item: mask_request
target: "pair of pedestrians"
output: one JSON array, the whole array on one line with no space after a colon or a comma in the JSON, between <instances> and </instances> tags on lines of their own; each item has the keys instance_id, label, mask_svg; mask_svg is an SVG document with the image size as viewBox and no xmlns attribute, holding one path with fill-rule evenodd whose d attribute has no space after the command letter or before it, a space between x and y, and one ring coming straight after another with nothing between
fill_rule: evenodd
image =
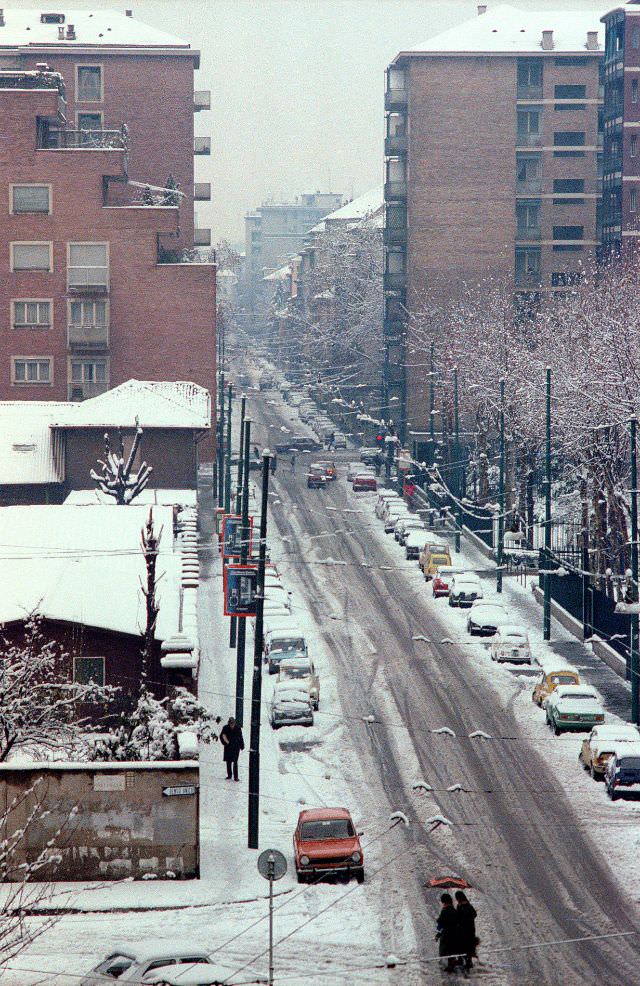
<instances>
[{"instance_id":1,"label":"pair of pedestrians","mask_svg":"<svg viewBox=\"0 0 640 986\"><path fill-rule=\"evenodd\" d=\"M453 972L457 965L463 965L466 971L472 968L478 942L475 926L476 911L462 890L455 893L456 904L454 908L453 899L449 893L443 893L440 899L442 906L438 919L436 938L439 942L439 955L447 960L445 972Z\"/></svg>"}]
</instances>

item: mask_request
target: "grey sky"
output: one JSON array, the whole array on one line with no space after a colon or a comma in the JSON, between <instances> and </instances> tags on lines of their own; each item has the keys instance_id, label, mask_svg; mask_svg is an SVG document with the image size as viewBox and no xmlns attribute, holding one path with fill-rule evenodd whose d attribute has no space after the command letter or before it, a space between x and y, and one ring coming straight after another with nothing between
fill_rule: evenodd
<instances>
[{"instance_id":1,"label":"grey sky","mask_svg":"<svg viewBox=\"0 0 640 986\"><path fill-rule=\"evenodd\" d=\"M132 8L134 16L187 39L202 51L201 69L196 74L196 87L212 90L212 111L196 114L196 133L212 135L212 157L196 159L196 178L212 182L212 203L197 206L199 225L212 227L213 242L224 236L239 243L243 235L243 213L269 197L291 199L301 192L322 189L357 195L382 182L383 76L385 67L398 51L417 44L477 13L475 0L228 0L62 0L61 8ZM510 5L526 9L608 9L604 3L589 0L514 0ZM16 7L46 7L44 3L13 1Z\"/></svg>"}]
</instances>

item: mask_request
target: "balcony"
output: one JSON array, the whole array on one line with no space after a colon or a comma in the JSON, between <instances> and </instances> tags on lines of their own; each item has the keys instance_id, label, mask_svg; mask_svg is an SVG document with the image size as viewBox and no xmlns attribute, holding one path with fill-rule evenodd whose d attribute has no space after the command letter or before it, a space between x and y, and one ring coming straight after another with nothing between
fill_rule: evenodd
<instances>
[{"instance_id":1,"label":"balcony","mask_svg":"<svg viewBox=\"0 0 640 986\"><path fill-rule=\"evenodd\" d=\"M539 84L518 84L517 89L517 100L539 100L543 98L543 87L541 83Z\"/></svg>"},{"instance_id":2,"label":"balcony","mask_svg":"<svg viewBox=\"0 0 640 986\"><path fill-rule=\"evenodd\" d=\"M81 323L68 323L68 349L80 349L101 350L107 348L109 344L109 327L107 323L85 322Z\"/></svg>"},{"instance_id":3,"label":"balcony","mask_svg":"<svg viewBox=\"0 0 640 986\"><path fill-rule=\"evenodd\" d=\"M81 401L98 396L104 393L109 389L109 385L108 381L79 382L70 382L68 385L68 399L71 401Z\"/></svg>"},{"instance_id":4,"label":"balcony","mask_svg":"<svg viewBox=\"0 0 640 986\"><path fill-rule=\"evenodd\" d=\"M385 272L383 278L383 289L386 291L398 291L403 290L406 286L406 272L397 273L393 272Z\"/></svg>"},{"instance_id":5,"label":"balcony","mask_svg":"<svg viewBox=\"0 0 640 986\"><path fill-rule=\"evenodd\" d=\"M522 132L518 132L516 138L516 147L538 147L542 145L542 133Z\"/></svg>"},{"instance_id":6,"label":"balcony","mask_svg":"<svg viewBox=\"0 0 640 986\"><path fill-rule=\"evenodd\" d=\"M385 137L384 152L386 156L395 156L401 154L406 154L408 147L408 139L407 135L396 134Z\"/></svg>"},{"instance_id":7,"label":"balcony","mask_svg":"<svg viewBox=\"0 0 640 986\"><path fill-rule=\"evenodd\" d=\"M88 266L69 266L68 270L67 287L69 292L74 293L105 294L109 292L109 268L101 266L90 267Z\"/></svg>"},{"instance_id":8,"label":"balcony","mask_svg":"<svg viewBox=\"0 0 640 986\"><path fill-rule=\"evenodd\" d=\"M539 288L541 283L541 276L540 271L516 271L515 276L515 286L519 288L524 288L529 290L533 290Z\"/></svg>"},{"instance_id":9,"label":"balcony","mask_svg":"<svg viewBox=\"0 0 640 986\"><path fill-rule=\"evenodd\" d=\"M124 127L118 130L64 129L48 125L46 120L38 129L37 148L46 150L57 149L94 149L127 150L127 132Z\"/></svg>"},{"instance_id":10,"label":"balcony","mask_svg":"<svg viewBox=\"0 0 640 986\"><path fill-rule=\"evenodd\" d=\"M540 226L517 226L516 231L516 241L531 241L540 240L542 235Z\"/></svg>"},{"instance_id":11,"label":"balcony","mask_svg":"<svg viewBox=\"0 0 640 986\"><path fill-rule=\"evenodd\" d=\"M398 109L406 107L408 103L408 92L405 87L397 88L389 87L385 93L385 109L388 110Z\"/></svg>"},{"instance_id":12,"label":"balcony","mask_svg":"<svg viewBox=\"0 0 640 986\"><path fill-rule=\"evenodd\" d=\"M194 246L201 247L211 247L211 229L205 228L194 228Z\"/></svg>"},{"instance_id":13,"label":"balcony","mask_svg":"<svg viewBox=\"0 0 640 986\"><path fill-rule=\"evenodd\" d=\"M194 91L194 112L197 112L211 109L211 93L209 89L204 91Z\"/></svg>"},{"instance_id":14,"label":"balcony","mask_svg":"<svg viewBox=\"0 0 640 986\"><path fill-rule=\"evenodd\" d=\"M384 186L384 196L386 201L402 200L406 200L407 194L407 184L406 180L387 181Z\"/></svg>"},{"instance_id":15,"label":"balcony","mask_svg":"<svg viewBox=\"0 0 640 986\"><path fill-rule=\"evenodd\" d=\"M536 196L541 194L543 189L543 179L538 178L534 179L528 179L516 182L516 195Z\"/></svg>"},{"instance_id":16,"label":"balcony","mask_svg":"<svg viewBox=\"0 0 640 986\"><path fill-rule=\"evenodd\" d=\"M194 137L194 155L203 156L209 156L211 153L211 137Z\"/></svg>"},{"instance_id":17,"label":"balcony","mask_svg":"<svg viewBox=\"0 0 640 986\"><path fill-rule=\"evenodd\" d=\"M211 184L207 182L196 182L194 185L194 201L211 201Z\"/></svg>"},{"instance_id":18,"label":"balcony","mask_svg":"<svg viewBox=\"0 0 640 986\"><path fill-rule=\"evenodd\" d=\"M407 241L407 230L406 226L392 227L385 227L383 231L383 241L385 245L390 246L395 245L404 246Z\"/></svg>"}]
</instances>

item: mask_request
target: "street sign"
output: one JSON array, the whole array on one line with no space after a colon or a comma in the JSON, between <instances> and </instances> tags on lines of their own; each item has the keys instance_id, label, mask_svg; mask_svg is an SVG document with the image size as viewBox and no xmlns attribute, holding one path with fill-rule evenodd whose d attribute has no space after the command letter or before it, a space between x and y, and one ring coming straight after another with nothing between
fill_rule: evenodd
<instances>
[{"instance_id":1,"label":"street sign","mask_svg":"<svg viewBox=\"0 0 640 986\"><path fill-rule=\"evenodd\" d=\"M251 617L256 615L257 576L257 567L253 565L229 564L225 566L223 583L224 589L224 616Z\"/></svg>"},{"instance_id":2,"label":"street sign","mask_svg":"<svg viewBox=\"0 0 640 986\"><path fill-rule=\"evenodd\" d=\"M190 796L195 795L197 789L196 785L184 785L180 786L165 787L162 792L164 796Z\"/></svg>"},{"instance_id":3,"label":"street sign","mask_svg":"<svg viewBox=\"0 0 640 986\"><path fill-rule=\"evenodd\" d=\"M240 515L234 514L227 514L223 516L222 529L222 550L223 558L240 558L242 551L242 519ZM251 554L253 524L253 517L249 517L249 543L247 547L247 557Z\"/></svg>"},{"instance_id":4,"label":"street sign","mask_svg":"<svg viewBox=\"0 0 640 986\"><path fill-rule=\"evenodd\" d=\"M287 862L285 857L280 851L272 849L267 849L262 852L257 861L257 867L259 872L265 879L272 880L279 880L287 873Z\"/></svg>"}]
</instances>

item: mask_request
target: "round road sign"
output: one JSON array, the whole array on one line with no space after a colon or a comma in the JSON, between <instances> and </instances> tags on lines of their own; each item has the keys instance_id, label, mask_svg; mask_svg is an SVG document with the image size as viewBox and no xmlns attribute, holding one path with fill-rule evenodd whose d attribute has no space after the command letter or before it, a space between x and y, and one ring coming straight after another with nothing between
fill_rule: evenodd
<instances>
[{"instance_id":1,"label":"round road sign","mask_svg":"<svg viewBox=\"0 0 640 986\"><path fill-rule=\"evenodd\" d=\"M273 849L267 849L260 854L257 863L257 867L260 874L266 879L279 880L287 873L287 862L285 857L280 851Z\"/></svg>"}]
</instances>

